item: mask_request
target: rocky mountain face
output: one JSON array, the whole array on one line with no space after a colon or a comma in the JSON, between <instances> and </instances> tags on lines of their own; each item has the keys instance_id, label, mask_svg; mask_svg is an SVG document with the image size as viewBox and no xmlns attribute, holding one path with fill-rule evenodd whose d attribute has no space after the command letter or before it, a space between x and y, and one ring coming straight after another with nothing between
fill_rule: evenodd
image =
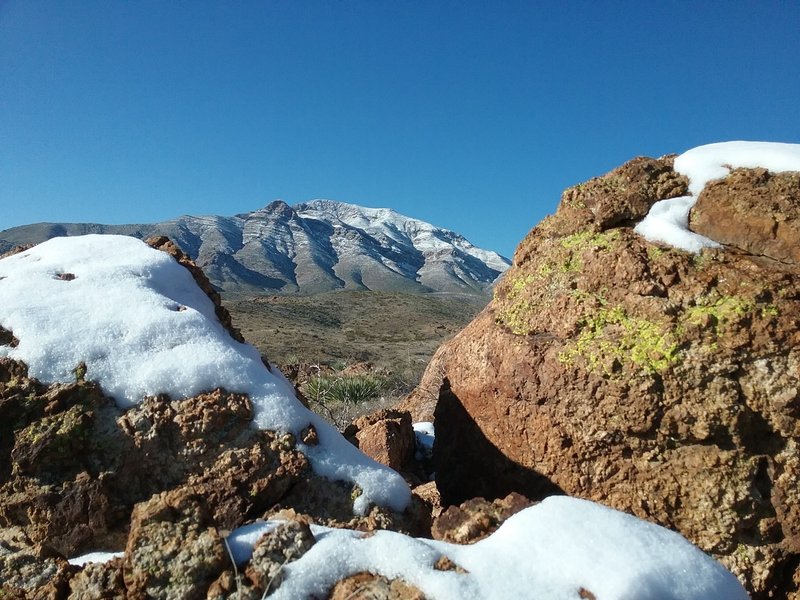
<instances>
[{"instance_id":1,"label":"rocky mountain face","mask_svg":"<svg viewBox=\"0 0 800 600\"><path fill-rule=\"evenodd\" d=\"M496 288L493 301L467 328L437 352L416 392L405 402L417 421L434 418L437 435L432 457L444 506L472 497L499 498L514 490L534 499L559 492L594 500L677 530L735 572L754 598L800 598L800 268L798 214L800 203L800 173L773 174L761 169L741 169L705 188L690 216L690 229L727 245L693 254L648 242L631 229L658 199L686 195L687 180L673 170L671 156L656 160L640 158L564 193L557 213L532 230L517 250L512 267Z\"/></svg>"},{"instance_id":2,"label":"rocky mountain face","mask_svg":"<svg viewBox=\"0 0 800 600\"><path fill-rule=\"evenodd\" d=\"M315 200L292 207L279 200L257 211L231 217L215 216L198 217L186 216L162 223L141 225L55 224L44 223L17 227L0 232L0 253L16 245L39 243L53 237L100 233L131 235L142 239L158 235L167 236L199 265L218 289L226 291L269 291L312 293L342 289L356 289L410 292L463 292L478 293L486 291L511 262L494 252L477 248L459 234L399 214L389 209L373 209L327 200Z\"/></svg>"}]
</instances>

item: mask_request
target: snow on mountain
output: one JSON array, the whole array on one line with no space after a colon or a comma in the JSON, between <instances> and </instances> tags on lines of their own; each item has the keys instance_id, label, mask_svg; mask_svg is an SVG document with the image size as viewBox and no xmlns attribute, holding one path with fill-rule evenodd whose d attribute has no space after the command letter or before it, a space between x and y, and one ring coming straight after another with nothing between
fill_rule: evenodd
<instances>
[{"instance_id":1,"label":"snow on mountain","mask_svg":"<svg viewBox=\"0 0 800 600\"><path fill-rule=\"evenodd\" d=\"M227 291L258 290L311 293L341 289L367 289L414 292L483 292L509 267L510 261L494 252L476 247L459 234L400 214L390 209L375 209L329 200L315 200L292 207L279 199L259 210L234 216L184 216L161 223L145 225L41 224L18 227L0 232L0 249L23 243L38 243L53 237L95 233L124 234L142 238L154 235L167 235L201 266L215 285Z\"/></svg>"}]
</instances>

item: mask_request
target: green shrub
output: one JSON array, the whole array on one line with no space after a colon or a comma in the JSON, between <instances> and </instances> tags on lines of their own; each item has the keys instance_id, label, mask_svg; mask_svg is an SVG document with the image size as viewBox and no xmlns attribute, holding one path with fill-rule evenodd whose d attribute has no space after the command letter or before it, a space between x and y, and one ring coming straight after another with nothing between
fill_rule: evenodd
<instances>
[{"instance_id":1,"label":"green shrub","mask_svg":"<svg viewBox=\"0 0 800 600\"><path fill-rule=\"evenodd\" d=\"M378 397L384 389L385 381L381 378L371 375L359 375L355 376L320 376L309 379L303 386L303 394L312 401L322 404L337 403L358 404Z\"/></svg>"}]
</instances>

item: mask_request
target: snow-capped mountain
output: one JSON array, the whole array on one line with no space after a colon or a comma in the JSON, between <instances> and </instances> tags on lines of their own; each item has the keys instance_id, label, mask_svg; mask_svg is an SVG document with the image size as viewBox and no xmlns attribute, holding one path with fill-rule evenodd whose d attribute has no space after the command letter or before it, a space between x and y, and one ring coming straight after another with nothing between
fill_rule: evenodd
<instances>
[{"instance_id":1,"label":"snow-capped mountain","mask_svg":"<svg viewBox=\"0 0 800 600\"><path fill-rule=\"evenodd\" d=\"M58 224L43 223L17 227L0 232L0 253L16 244L41 242L52 237L99 233L115 233L144 238L154 235L167 235L198 263L216 286L227 291L271 291L313 293L338 289L363 289L416 292L482 292L509 267L510 261L494 252L475 247L461 235L400 214L390 209L374 209L328 200L316 200L291 206L278 199L260 210L234 216L184 216L162 223L138 225Z\"/></svg>"}]
</instances>

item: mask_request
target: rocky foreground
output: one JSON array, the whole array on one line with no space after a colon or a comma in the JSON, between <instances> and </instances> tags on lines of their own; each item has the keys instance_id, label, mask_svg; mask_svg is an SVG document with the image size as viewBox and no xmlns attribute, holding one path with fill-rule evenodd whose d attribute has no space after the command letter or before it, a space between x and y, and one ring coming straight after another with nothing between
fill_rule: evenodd
<instances>
[{"instance_id":1,"label":"rocky foreground","mask_svg":"<svg viewBox=\"0 0 800 600\"><path fill-rule=\"evenodd\" d=\"M164 238L151 242L176 260L125 237L54 240L0 262L0 598L548 598L609 600L635 597L721 599L800 597L800 515L798 508L800 385L800 267L796 256L800 174L745 169L704 187L690 216L690 228L709 237L707 247L696 254L647 240L633 230L659 200L687 196L691 181L667 158L634 160L609 174L566 191L557 212L528 234L487 310L438 352L419 387L401 409L362 418L347 430L348 442L300 404L285 379L243 343L201 271ZM432 465L414 438L408 411L415 421L435 421Z\"/></svg>"},{"instance_id":2,"label":"rocky foreground","mask_svg":"<svg viewBox=\"0 0 800 600\"><path fill-rule=\"evenodd\" d=\"M428 479L424 445L417 444L408 413L389 411L359 419L347 432L350 442L301 404L287 380L239 337L201 272L173 245L162 239L152 241L163 253L128 237L90 236L52 240L0 260L0 532L0 592L4 598L375 598L500 599L512 597L583 598L623 598L634 593L666 598L745 599L744 590L730 572L674 532L585 500L558 495L533 506L520 494L492 502L477 498L443 512L433 481L416 486L413 496L408 486ZM357 447L407 474L405 480L395 471L360 452Z\"/></svg>"}]
</instances>

